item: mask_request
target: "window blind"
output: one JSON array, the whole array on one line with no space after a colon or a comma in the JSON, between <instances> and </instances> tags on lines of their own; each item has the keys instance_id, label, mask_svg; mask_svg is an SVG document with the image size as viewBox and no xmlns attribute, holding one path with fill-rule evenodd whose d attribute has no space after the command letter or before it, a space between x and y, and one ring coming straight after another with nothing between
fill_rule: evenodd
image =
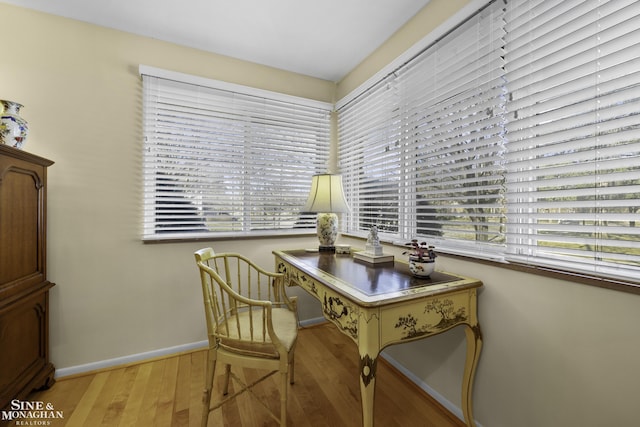
<instances>
[{"instance_id":1,"label":"window blind","mask_svg":"<svg viewBox=\"0 0 640 427\"><path fill-rule=\"evenodd\" d=\"M364 235L373 224L390 239L409 239L419 236L439 241L438 245L477 247L478 251L504 244L503 163L502 133L505 101L502 52L503 42L503 2L491 4L364 93L339 109L338 124L340 143L340 158L347 196L352 209L344 231Z\"/></svg>"},{"instance_id":2,"label":"window blind","mask_svg":"<svg viewBox=\"0 0 640 427\"><path fill-rule=\"evenodd\" d=\"M364 102L357 102L339 111L339 155L342 166L343 187L352 212L343 217L342 228L351 233L369 229L376 225L381 235L398 235L400 223L401 164L402 146L401 125L397 87L393 78L389 78L380 82L367 93Z\"/></svg>"},{"instance_id":3,"label":"window blind","mask_svg":"<svg viewBox=\"0 0 640 427\"><path fill-rule=\"evenodd\" d=\"M504 242L503 218L504 214L503 192L504 174L503 150L501 137L504 132L505 100L503 73L503 3L497 2L481 11L439 42L436 48L427 50L415 65L407 67L403 80L406 146L405 162L406 168L405 182L415 193L408 192L412 208L409 220L416 225L415 235L428 237L441 247L444 239L450 247L461 246L486 251L501 247Z\"/></svg>"},{"instance_id":4,"label":"window blind","mask_svg":"<svg viewBox=\"0 0 640 427\"><path fill-rule=\"evenodd\" d=\"M506 86L510 94L506 140L508 221L507 226L507 260L606 276L640 279L640 109L640 1L535 1L515 0L510 3L506 19Z\"/></svg>"},{"instance_id":5,"label":"window blind","mask_svg":"<svg viewBox=\"0 0 640 427\"><path fill-rule=\"evenodd\" d=\"M640 2L628 0L605 1L583 0L500 0L486 6L387 75L369 88L338 103L341 166L352 211L343 231L363 236L373 224L385 232L381 236L392 240L424 237L441 250L588 275L640 281L640 89Z\"/></svg>"},{"instance_id":6,"label":"window blind","mask_svg":"<svg viewBox=\"0 0 640 427\"><path fill-rule=\"evenodd\" d=\"M277 234L315 229L315 216L299 212L308 195L312 175L326 171L329 153L330 108L295 98L289 100L281 95L270 97L263 91L256 95L251 88L244 88L243 92L210 86L143 74L144 116L144 215L143 238L152 240L210 235Z\"/></svg>"}]
</instances>

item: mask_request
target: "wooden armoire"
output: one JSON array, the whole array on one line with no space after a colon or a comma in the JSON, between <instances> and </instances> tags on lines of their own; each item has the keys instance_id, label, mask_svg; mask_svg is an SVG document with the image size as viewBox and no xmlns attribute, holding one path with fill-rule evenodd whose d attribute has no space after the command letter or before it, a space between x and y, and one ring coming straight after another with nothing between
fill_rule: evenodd
<instances>
[{"instance_id":1,"label":"wooden armoire","mask_svg":"<svg viewBox=\"0 0 640 427\"><path fill-rule=\"evenodd\" d=\"M49 289L55 285L47 280L46 269L46 202L47 168L54 162L5 145L0 145L0 409L6 409L13 399L26 399L31 390L48 387L54 382L54 368L49 359Z\"/></svg>"}]
</instances>

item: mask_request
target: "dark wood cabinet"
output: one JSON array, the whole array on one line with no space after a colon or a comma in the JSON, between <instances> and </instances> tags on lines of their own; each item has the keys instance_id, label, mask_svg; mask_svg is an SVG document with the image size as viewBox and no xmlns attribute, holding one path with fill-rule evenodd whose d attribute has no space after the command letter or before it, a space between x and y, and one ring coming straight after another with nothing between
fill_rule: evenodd
<instances>
[{"instance_id":1,"label":"dark wood cabinet","mask_svg":"<svg viewBox=\"0 0 640 427\"><path fill-rule=\"evenodd\" d=\"M47 280L46 269L46 205L47 167L54 163L50 160L4 145L0 145L0 409L7 407L12 399L25 399L32 390L50 386L54 381L54 367L49 360L49 289L55 285Z\"/></svg>"}]
</instances>

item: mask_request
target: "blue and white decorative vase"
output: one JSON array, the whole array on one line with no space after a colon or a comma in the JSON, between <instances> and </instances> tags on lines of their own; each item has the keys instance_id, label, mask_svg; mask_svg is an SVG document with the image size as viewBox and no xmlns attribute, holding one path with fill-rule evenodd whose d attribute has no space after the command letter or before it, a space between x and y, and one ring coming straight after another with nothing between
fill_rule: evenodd
<instances>
[{"instance_id":1,"label":"blue and white decorative vase","mask_svg":"<svg viewBox=\"0 0 640 427\"><path fill-rule=\"evenodd\" d=\"M27 122L19 114L22 105L12 101L0 100L0 144L4 144L15 148L22 149L25 143L28 132Z\"/></svg>"}]
</instances>

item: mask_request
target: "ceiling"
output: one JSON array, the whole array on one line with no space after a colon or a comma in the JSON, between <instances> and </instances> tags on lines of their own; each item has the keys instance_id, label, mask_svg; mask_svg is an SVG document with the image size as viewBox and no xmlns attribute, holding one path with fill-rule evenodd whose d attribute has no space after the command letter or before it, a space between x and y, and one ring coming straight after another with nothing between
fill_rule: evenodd
<instances>
[{"instance_id":1,"label":"ceiling","mask_svg":"<svg viewBox=\"0 0 640 427\"><path fill-rule=\"evenodd\" d=\"M429 0L180 0L0 0L2 2L49 13L203 50L331 81L338 81L378 47L429 2Z\"/></svg>"}]
</instances>

